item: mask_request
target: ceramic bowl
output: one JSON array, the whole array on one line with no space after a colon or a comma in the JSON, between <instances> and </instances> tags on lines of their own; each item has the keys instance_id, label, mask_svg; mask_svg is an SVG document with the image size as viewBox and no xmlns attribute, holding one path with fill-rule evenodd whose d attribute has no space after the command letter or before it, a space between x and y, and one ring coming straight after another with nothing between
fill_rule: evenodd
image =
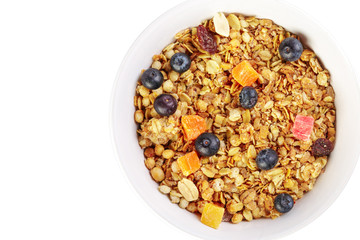
<instances>
[{"instance_id":1,"label":"ceramic bowl","mask_svg":"<svg viewBox=\"0 0 360 240\"><path fill-rule=\"evenodd\" d=\"M360 105L359 87L351 66L329 33L316 23L312 18L285 2L272 0L189 0L171 9L162 15L149 25L134 42L120 66L113 89L113 101L111 118L112 122L112 134L119 161L132 185L138 193L151 208L162 217L172 224L186 232L203 239L225 239L229 240L273 239L287 235L303 227L313 221L331 205L339 195L348 181L358 159L360 150L360 114L358 110ZM173 36L181 30L192 26L196 26L203 20L212 18L216 12L235 12L247 15L253 15L260 18L268 18L290 31L300 35L303 41L314 50L331 75L331 82L336 94L335 102L337 111L336 128L336 145L326 167L326 171L320 176L313 189L297 202L292 211L274 220L262 219L236 224L222 223L217 230L207 227L201 223L198 216L180 208L169 201L168 197L160 193L145 166L143 152L138 145L136 131L137 127L134 121L134 107L133 102L136 83L139 77L141 70L149 67L152 61L152 56L158 53L167 45L173 41Z\"/></svg>"}]
</instances>

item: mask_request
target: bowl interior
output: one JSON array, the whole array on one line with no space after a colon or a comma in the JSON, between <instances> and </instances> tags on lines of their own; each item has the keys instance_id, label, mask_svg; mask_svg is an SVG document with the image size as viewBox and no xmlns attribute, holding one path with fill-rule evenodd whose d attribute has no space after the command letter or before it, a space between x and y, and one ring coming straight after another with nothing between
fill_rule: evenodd
<instances>
[{"instance_id":1,"label":"bowl interior","mask_svg":"<svg viewBox=\"0 0 360 240\"><path fill-rule=\"evenodd\" d=\"M354 111L359 105L359 88L355 77L350 65L329 34L305 14L293 7L280 1L268 0L206 0L196 0L183 3L167 12L154 21L137 39L122 62L115 82L113 96L112 123L112 132L116 149L122 165L132 185L151 208L168 221L186 232L205 239L272 239L286 235L299 229L312 221L330 206L341 192L348 180L356 164L359 154L359 126L360 118L359 111ZM320 176L313 190L305 195L296 205L291 212L273 220L264 219L236 224L223 223L217 231L200 223L199 218L171 203L167 196L160 194L157 189L157 185L151 178L148 171L145 167L143 153L137 143L136 126L133 119L134 108L133 99L136 84L141 70L149 67L153 55L159 53L163 48L174 40L173 36L179 31L191 26L197 26L201 21L212 17L217 12L236 12L261 18L267 18L293 32L301 35L303 41L314 50L331 74L331 82L336 92L337 123L336 146L327 165L325 173Z\"/></svg>"}]
</instances>

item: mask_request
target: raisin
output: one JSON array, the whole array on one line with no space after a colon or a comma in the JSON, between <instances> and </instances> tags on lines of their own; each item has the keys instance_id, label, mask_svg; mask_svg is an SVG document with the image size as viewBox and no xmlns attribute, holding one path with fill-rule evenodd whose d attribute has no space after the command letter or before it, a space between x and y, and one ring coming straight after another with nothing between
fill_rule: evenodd
<instances>
[{"instance_id":1,"label":"raisin","mask_svg":"<svg viewBox=\"0 0 360 240\"><path fill-rule=\"evenodd\" d=\"M215 38L213 34L206 28L202 25L199 25L197 29L197 34L200 45L204 50L210 52L208 53L213 54L217 52L217 46Z\"/></svg>"},{"instance_id":2,"label":"raisin","mask_svg":"<svg viewBox=\"0 0 360 240\"><path fill-rule=\"evenodd\" d=\"M233 215L231 214L226 210L225 210L222 220L222 222L230 222L232 218Z\"/></svg>"},{"instance_id":3,"label":"raisin","mask_svg":"<svg viewBox=\"0 0 360 240\"><path fill-rule=\"evenodd\" d=\"M325 156L329 155L332 151L334 146L332 142L329 140L324 138L320 138L316 140L312 146L312 152L313 156L318 157Z\"/></svg>"}]
</instances>

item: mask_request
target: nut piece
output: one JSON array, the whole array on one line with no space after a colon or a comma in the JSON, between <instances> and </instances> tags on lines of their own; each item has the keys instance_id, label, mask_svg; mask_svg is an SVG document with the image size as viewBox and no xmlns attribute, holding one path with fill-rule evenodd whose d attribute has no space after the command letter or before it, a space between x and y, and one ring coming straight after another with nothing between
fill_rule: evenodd
<instances>
[{"instance_id":1,"label":"nut piece","mask_svg":"<svg viewBox=\"0 0 360 240\"><path fill-rule=\"evenodd\" d=\"M189 202L197 200L199 196L199 192L197 188L193 182L185 178L178 182L178 188L180 192L187 201Z\"/></svg>"},{"instance_id":2,"label":"nut piece","mask_svg":"<svg viewBox=\"0 0 360 240\"><path fill-rule=\"evenodd\" d=\"M222 36L227 37L229 36L230 32L229 22L228 21L223 13L220 12L216 14L215 15L213 19L214 24L215 28L215 32Z\"/></svg>"}]
</instances>

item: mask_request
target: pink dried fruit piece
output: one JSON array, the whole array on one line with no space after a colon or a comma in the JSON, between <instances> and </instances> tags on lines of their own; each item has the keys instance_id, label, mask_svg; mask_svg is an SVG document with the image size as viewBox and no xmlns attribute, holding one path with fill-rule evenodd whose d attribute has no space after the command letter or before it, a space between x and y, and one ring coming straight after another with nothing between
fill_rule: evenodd
<instances>
[{"instance_id":1,"label":"pink dried fruit piece","mask_svg":"<svg viewBox=\"0 0 360 240\"><path fill-rule=\"evenodd\" d=\"M198 40L200 45L203 49L211 54L213 54L217 52L217 44L214 35L206 28L202 25L199 25L197 28L197 34Z\"/></svg>"},{"instance_id":2,"label":"pink dried fruit piece","mask_svg":"<svg viewBox=\"0 0 360 240\"><path fill-rule=\"evenodd\" d=\"M320 138L316 140L312 146L312 155L316 157L328 156L332 151L334 147L334 144L329 140L325 138Z\"/></svg>"},{"instance_id":3,"label":"pink dried fruit piece","mask_svg":"<svg viewBox=\"0 0 360 240\"><path fill-rule=\"evenodd\" d=\"M314 118L313 118L310 116L297 115L295 119L295 121L292 130L294 137L295 137L301 140L306 141L310 139L310 137L314 124Z\"/></svg>"}]
</instances>

